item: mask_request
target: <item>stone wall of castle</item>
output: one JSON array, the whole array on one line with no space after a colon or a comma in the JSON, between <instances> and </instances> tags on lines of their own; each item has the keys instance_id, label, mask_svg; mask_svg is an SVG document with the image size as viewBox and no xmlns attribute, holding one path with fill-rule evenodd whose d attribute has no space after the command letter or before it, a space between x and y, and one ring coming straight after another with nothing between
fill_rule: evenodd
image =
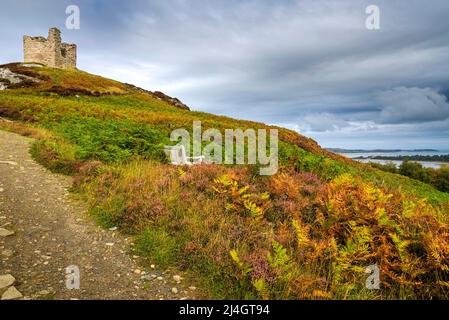
<instances>
[{"instance_id":1,"label":"stone wall of castle","mask_svg":"<svg viewBox=\"0 0 449 320\"><path fill-rule=\"evenodd\" d=\"M76 49L76 45L70 44L62 43L61 38L61 32L55 28L49 29L49 34L47 39L43 37L36 37L24 36L24 62L31 62L40 63L50 67L61 68L76 68L76 62L77 58Z\"/></svg>"},{"instance_id":2,"label":"stone wall of castle","mask_svg":"<svg viewBox=\"0 0 449 320\"><path fill-rule=\"evenodd\" d=\"M76 45L63 43L61 49L61 58L60 62L62 68L76 68L77 54L76 49Z\"/></svg>"}]
</instances>

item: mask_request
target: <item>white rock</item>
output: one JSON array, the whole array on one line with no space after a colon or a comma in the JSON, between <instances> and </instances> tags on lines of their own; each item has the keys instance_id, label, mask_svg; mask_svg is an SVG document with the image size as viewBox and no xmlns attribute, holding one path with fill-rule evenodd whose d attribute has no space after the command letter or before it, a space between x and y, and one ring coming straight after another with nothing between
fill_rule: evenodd
<instances>
[{"instance_id":1,"label":"white rock","mask_svg":"<svg viewBox=\"0 0 449 320\"><path fill-rule=\"evenodd\" d=\"M2 296L1 300L13 300L22 298L23 296L15 287L11 287L7 289Z\"/></svg>"},{"instance_id":2,"label":"white rock","mask_svg":"<svg viewBox=\"0 0 449 320\"><path fill-rule=\"evenodd\" d=\"M174 287L171 289L172 293L177 294L178 293L178 289L175 287Z\"/></svg>"},{"instance_id":3,"label":"white rock","mask_svg":"<svg viewBox=\"0 0 449 320\"><path fill-rule=\"evenodd\" d=\"M15 280L15 279L11 274L7 274L5 275L0 275L0 289L2 289L10 286L14 284Z\"/></svg>"},{"instance_id":4,"label":"white rock","mask_svg":"<svg viewBox=\"0 0 449 320\"><path fill-rule=\"evenodd\" d=\"M106 246L114 246L114 243L106 243Z\"/></svg>"},{"instance_id":5,"label":"white rock","mask_svg":"<svg viewBox=\"0 0 449 320\"><path fill-rule=\"evenodd\" d=\"M133 271L135 272L133 273L140 274L141 274L141 270L137 269Z\"/></svg>"},{"instance_id":6,"label":"white rock","mask_svg":"<svg viewBox=\"0 0 449 320\"><path fill-rule=\"evenodd\" d=\"M43 290L37 293L37 294L41 296L45 296L50 294L52 293L48 290Z\"/></svg>"},{"instance_id":7,"label":"white rock","mask_svg":"<svg viewBox=\"0 0 449 320\"><path fill-rule=\"evenodd\" d=\"M27 68L33 67L37 67L42 68L42 65L38 64L29 63L27 64L22 64L23 67L29 67Z\"/></svg>"},{"instance_id":8,"label":"white rock","mask_svg":"<svg viewBox=\"0 0 449 320\"><path fill-rule=\"evenodd\" d=\"M2 255L7 257L11 257L13 255L13 251L8 249L6 249L2 251Z\"/></svg>"},{"instance_id":9,"label":"white rock","mask_svg":"<svg viewBox=\"0 0 449 320\"><path fill-rule=\"evenodd\" d=\"M14 232L3 228L0 228L0 237L6 237L14 234Z\"/></svg>"},{"instance_id":10,"label":"white rock","mask_svg":"<svg viewBox=\"0 0 449 320\"><path fill-rule=\"evenodd\" d=\"M178 275L174 275L173 278L174 281L178 283L181 282L182 279L181 276Z\"/></svg>"},{"instance_id":11,"label":"white rock","mask_svg":"<svg viewBox=\"0 0 449 320\"><path fill-rule=\"evenodd\" d=\"M12 161L0 161L0 164L5 164L14 166L18 165L16 162Z\"/></svg>"},{"instance_id":12,"label":"white rock","mask_svg":"<svg viewBox=\"0 0 449 320\"><path fill-rule=\"evenodd\" d=\"M196 287L192 286L190 286L189 289L193 291L197 289Z\"/></svg>"},{"instance_id":13,"label":"white rock","mask_svg":"<svg viewBox=\"0 0 449 320\"><path fill-rule=\"evenodd\" d=\"M162 281L163 279L164 278L160 276L156 278L158 279L156 280L158 280Z\"/></svg>"}]
</instances>

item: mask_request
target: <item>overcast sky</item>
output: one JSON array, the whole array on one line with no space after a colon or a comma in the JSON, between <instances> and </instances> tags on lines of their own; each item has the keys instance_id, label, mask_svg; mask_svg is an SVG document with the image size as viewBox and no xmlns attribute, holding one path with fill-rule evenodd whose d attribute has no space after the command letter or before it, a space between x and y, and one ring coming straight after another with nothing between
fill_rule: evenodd
<instances>
[{"instance_id":1,"label":"overcast sky","mask_svg":"<svg viewBox=\"0 0 449 320\"><path fill-rule=\"evenodd\" d=\"M158 90L179 98L193 109L284 126L310 136L326 147L363 148L449 148L449 0L346 0L254 0L250 1L216 0L128 0L69 0L0 0L0 63L22 60L22 35L47 35L48 27L60 27L64 41L78 44L78 67L83 70L137 85L150 90ZM81 13L81 30L67 30L65 8L71 4L79 5ZM380 7L380 30L367 30L365 8L372 3Z\"/></svg>"}]
</instances>

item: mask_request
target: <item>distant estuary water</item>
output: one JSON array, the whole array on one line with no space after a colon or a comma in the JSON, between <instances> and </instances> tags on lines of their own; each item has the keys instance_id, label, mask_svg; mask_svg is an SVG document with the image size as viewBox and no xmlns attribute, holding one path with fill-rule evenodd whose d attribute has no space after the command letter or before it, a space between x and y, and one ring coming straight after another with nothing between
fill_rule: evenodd
<instances>
[{"instance_id":1,"label":"distant estuary water","mask_svg":"<svg viewBox=\"0 0 449 320\"><path fill-rule=\"evenodd\" d=\"M374 152L338 153L344 156L348 157L360 162L366 163L371 162L383 164L389 163L393 163L398 166L403 162L399 160L391 160L369 159L355 159L353 158L365 157L363 158L380 156L384 157L405 156L410 156L421 155L425 156L440 155L445 155L449 154L449 150L440 150L436 151L409 151L387 152ZM418 161L413 161L420 163L425 167L432 168L439 168L444 165L449 165L449 163L440 162Z\"/></svg>"}]
</instances>

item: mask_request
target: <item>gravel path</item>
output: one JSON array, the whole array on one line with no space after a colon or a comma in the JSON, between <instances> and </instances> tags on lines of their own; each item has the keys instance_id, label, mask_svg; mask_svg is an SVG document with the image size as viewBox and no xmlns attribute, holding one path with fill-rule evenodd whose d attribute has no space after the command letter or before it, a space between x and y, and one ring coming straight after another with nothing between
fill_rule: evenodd
<instances>
[{"instance_id":1,"label":"gravel path","mask_svg":"<svg viewBox=\"0 0 449 320\"><path fill-rule=\"evenodd\" d=\"M144 270L139 263L141 258L130 254L133 239L127 239L113 230L102 230L87 216L82 204L72 199L67 190L71 184L71 178L51 173L33 161L28 152L32 140L18 135L0 130L0 298L19 298L22 294L24 299L194 299L196 288L188 285L184 279L167 271L160 271L156 269ZM66 274L68 266L77 266L80 272L80 287L76 290L76 276ZM68 285L74 289L69 290L66 283L69 278L73 280ZM12 285L10 275L16 280Z\"/></svg>"}]
</instances>

